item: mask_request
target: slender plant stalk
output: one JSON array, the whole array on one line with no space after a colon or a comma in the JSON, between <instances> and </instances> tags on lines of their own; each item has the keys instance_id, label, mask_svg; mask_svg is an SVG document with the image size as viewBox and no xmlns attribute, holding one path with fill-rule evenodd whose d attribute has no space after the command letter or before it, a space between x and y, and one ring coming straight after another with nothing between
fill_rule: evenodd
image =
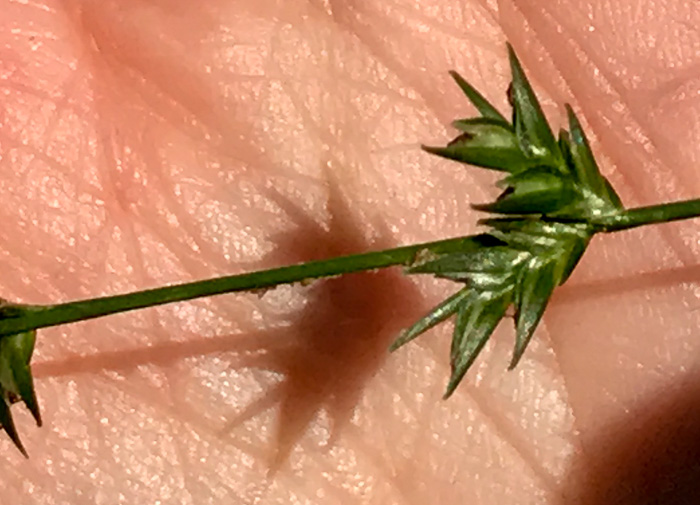
<instances>
[{"instance_id":1,"label":"slender plant stalk","mask_svg":"<svg viewBox=\"0 0 700 505\"><path fill-rule=\"evenodd\" d=\"M15 316L0 319L0 336L9 335L40 328L72 323L123 312L204 297L236 292L262 290L281 285L394 266L411 264L418 253L423 251L435 254L442 254L460 251L468 237L449 239L304 263L267 270L221 277L117 295L44 306L23 305ZM601 217L591 222L597 231L610 233L650 224L686 219L700 216L700 199L690 200L630 209L614 215Z\"/></svg>"},{"instance_id":2,"label":"slender plant stalk","mask_svg":"<svg viewBox=\"0 0 700 505\"><path fill-rule=\"evenodd\" d=\"M700 216L700 199L691 199L682 201L628 209L621 213L592 220L592 225L602 232L613 232L620 231L642 226L681 220L692 218Z\"/></svg>"},{"instance_id":3,"label":"slender plant stalk","mask_svg":"<svg viewBox=\"0 0 700 505\"><path fill-rule=\"evenodd\" d=\"M284 284L309 281L326 277L384 268L397 265L407 265L414 261L417 254L424 251L435 254L443 254L461 250L469 239L460 237L450 239L340 257L315 261L272 269L174 285L117 295L44 306L19 306L20 310L0 320L0 336L96 318L112 314L203 297L236 292L262 290Z\"/></svg>"}]
</instances>

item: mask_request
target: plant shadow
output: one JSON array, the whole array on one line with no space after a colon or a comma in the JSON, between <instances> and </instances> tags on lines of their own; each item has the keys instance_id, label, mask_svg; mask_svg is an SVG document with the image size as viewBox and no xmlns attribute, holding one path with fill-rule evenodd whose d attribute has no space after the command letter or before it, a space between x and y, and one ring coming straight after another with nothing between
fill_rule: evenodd
<instances>
[{"instance_id":1,"label":"plant shadow","mask_svg":"<svg viewBox=\"0 0 700 505\"><path fill-rule=\"evenodd\" d=\"M275 426L270 432L267 464L271 472L278 470L313 425L324 417L330 425L330 434L322 447L331 449L345 425L350 422L368 384L388 357L388 347L402 328L408 326L424 307L419 290L396 268L360 273L318 281L304 288L307 303L288 326L245 333L206 337L193 335L191 339L159 343L142 348L75 356L55 361L39 363L32 367L36 378L114 371L127 376L141 365L155 365L169 368L193 356L212 355L226 357L233 368L268 371L278 379L263 387L264 393L240 410L230 414L218 433L219 437L236 437L237 428L250 419L262 419L267 411L275 411ZM266 195L287 214L293 224L293 230L274 238L275 251L253 267L285 264L334 257L395 246L385 230L374 240L366 239L367 225L360 221L338 190L331 185L327 204L328 220L324 228L278 192Z\"/></svg>"},{"instance_id":2,"label":"plant shadow","mask_svg":"<svg viewBox=\"0 0 700 505\"><path fill-rule=\"evenodd\" d=\"M259 398L229 419L225 430L232 430L241 423L275 407L277 418L269 466L273 473L287 460L291 452L318 417L325 413L330 423L330 435L325 447L331 447L344 426L350 421L367 385L388 357L388 347L402 327L407 326L421 309L422 298L417 288L396 269L385 269L380 271L359 273L316 282L308 288L306 308L299 313L292 325L277 336L277 342L286 342L241 362L244 366L275 373L281 379ZM275 239L276 251L264 262L275 264L315 260L392 247L386 232L370 243L365 239L365 227L356 217L336 188L331 186L327 207L329 218L327 228L322 227L280 195L269 195L291 219L297 229Z\"/></svg>"}]
</instances>

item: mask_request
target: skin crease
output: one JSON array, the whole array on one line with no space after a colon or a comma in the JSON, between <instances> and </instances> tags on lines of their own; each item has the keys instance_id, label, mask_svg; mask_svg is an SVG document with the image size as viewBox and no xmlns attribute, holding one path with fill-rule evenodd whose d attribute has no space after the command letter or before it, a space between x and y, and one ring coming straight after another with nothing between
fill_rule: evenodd
<instances>
[{"instance_id":1,"label":"skin crease","mask_svg":"<svg viewBox=\"0 0 700 505\"><path fill-rule=\"evenodd\" d=\"M445 72L454 67L505 111L508 71L504 41L513 43L553 123L558 124L566 100L578 110L602 168L629 206L692 197L700 193L695 172L699 159L698 9L681 0L637 2L574 1L394 2L189 2L185 0L25 2L0 0L0 185L2 292L7 299L43 303L88 297L370 249L473 233L477 216L467 205L495 197L492 175L422 154L417 145L449 140L448 121L474 113ZM390 356L385 351L394 335L455 287L425 279L407 279L392 271L279 289L261 296L226 296L41 331L33 363L45 427L38 429L19 406L12 410L31 459L27 461L4 439L0 493L18 503L324 503L413 504L436 503L576 503L584 500L581 489L595 489L596 451L619 436L611 426L628 425L658 394L693 378L697 364L696 223L680 223L596 239L569 283L558 291L519 369L505 372L514 332L503 324L453 399L439 401L448 377L449 325Z\"/></svg>"}]
</instances>

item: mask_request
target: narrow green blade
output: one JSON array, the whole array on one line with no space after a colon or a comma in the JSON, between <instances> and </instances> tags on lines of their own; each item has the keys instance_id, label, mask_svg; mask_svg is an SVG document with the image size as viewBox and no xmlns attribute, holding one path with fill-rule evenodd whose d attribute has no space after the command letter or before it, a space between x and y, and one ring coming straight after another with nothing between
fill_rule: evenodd
<instances>
[{"instance_id":1,"label":"narrow green blade","mask_svg":"<svg viewBox=\"0 0 700 505\"><path fill-rule=\"evenodd\" d=\"M527 256L521 251L514 250L504 244L487 247L475 251L461 252L442 255L434 259L420 263L407 269L407 273L427 273L456 280L461 280L460 275L464 275L465 280L472 273L477 272L500 273L508 272Z\"/></svg>"},{"instance_id":2,"label":"narrow green blade","mask_svg":"<svg viewBox=\"0 0 700 505\"><path fill-rule=\"evenodd\" d=\"M459 86L470 101L485 118L489 118L508 124L507 120L483 95L472 86L456 71L450 71L449 73Z\"/></svg>"},{"instance_id":3,"label":"narrow green blade","mask_svg":"<svg viewBox=\"0 0 700 505\"><path fill-rule=\"evenodd\" d=\"M30 363L31 357L33 353L35 343L36 331L31 331L9 337L8 338L13 344L14 355L13 360L13 373L18 395L34 418L37 426L42 427L42 420L34 386Z\"/></svg>"},{"instance_id":4,"label":"narrow green blade","mask_svg":"<svg viewBox=\"0 0 700 505\"><path fill-rule=\"evenodd\" d=\"M564 284L572 273L582 257L590 241L591 235L585 235L587 236L573 237L566 241L565 242L565 246L561 248L566 251L563 255L566 259L562 266L561 278L559 281L559 285Z\"/></svg>"},{"instance_id":5,"label":"narrow green blade","mask_svg":"<svg viewBox=\"0 0 700 505\"><path fill-rule=\"evenodd\" d=\"M531 157L540 158L549 158L553 160L559 159L557 143L536 96L511 45L507 44L509 57L513 79L512 86L512 97L515 121L514 126L524 152Z\"/></svg>"},{"instance_id":6,"label":"narrow green blade","mask_svg":"<svg viewBox=\"0 0 700 505\"><path fill-rule=\"evenodd\" d=\"M517 173L526 169L534 164L533 160L524 155L514 132L510 126L485 118L456 120L453 124L462 133L444 147L422 146L425 151L445 158L472 165L510 173Z\"/></svg>"},{"instance_id":7,"label":"narrow green blade","mask_svg":"<svg viewBox=\"0 0 700 505\"><path fill-rule=\"evenodd\" d=\"M31 357L34 349L36 331L30 331L3 337L0 341L0 387L22 400L33 416L38 426L42 426L42 421L34 387L30 364Z\"/></svg>"},{"instance_id":8,"label":"narrow green blade","mask_svg":"<svg viewBox=\"0 0 700 505\"><path fill-rule=\"evenodd\" d=\"M561 239L576 238L574 237L582 238L590 236L590 227L584 222L568 222L544 221L538 218L512 217L499 217L479 220L479 224L492 227L506 234L513 232L520 231L538 237L545 237ZM503 242L510 244L510 241L504 240Z\"/></svg>"},{"instance_id":9,"label":"narrow green blade","mask_svg":"<svg viewBox=\"0 0 700 505\"><path fill-rule=\"evenodd\" d=\"M559 269L556 261L550 260L545 262L537 257L533 257L530 263L522 268L515 290L516 328L516 341L512 361L507 369L511 370L516 367L532 337L552 294L560 279Z\"/></svg>"},{"instance_id":10,"label":"narrow green blade","mask_svg":"<svg viewBox=\"0 0 700 505\"><path fill-rule=\"evenodd\" d=\"M15 426L10 407L6 399L7 393L0 388L0 423L19 451L26 457L29 457L21 441Z\"/></svg>"},{"instance_id":11,"label":"narrow green blade","mask_svg":"<svg viewBox=\"0 0 700 505\"><path fill-rule=\"evenodd\" d=\"M535 167L507 177L500 184L507 186L505 191L492 203L471 205L474 209L487 212L507 214L546 214L562 210L574 204L578 196L569 180L547 167Z\"/></svg>"},{"instance_id":12,"label":"narrow green blade","mask_svg":"<svg viewBox=\"0 0 700 505\"><path fill-rule=\"evenodd\" d=\"M512 291L508 291L492 294L488 299L476 301L467 315L463 316L468 319L463 323L457 322L453 339L453 345L451 365L452 373L443 397L445 399L449 398L454 392L463 379L465 375L480 353L505 313L512 300Z\"/></svg>"},{"instance_id":13,"label":"narrow green blade","mask_svg":"<svg viewBox=\"0 0 700 505\"><path fill-rule=\"evenodd\" d=\"M610 208L600 210L618 210L623 208L622 203L618 195L606 179L601 173L593 155L590 145L578 119L570 105L566 103L566 107L570 128L570 135L571 135L569 147L571 152L572 161L575 174L582 184L607 203Z\"/></svg>"},{"instance_id":14,"label":"narrow green blade","mask_svg":"<svg viewBox=\"0 0 700 505\"><path fill-rule=\"evenodd\" d=\"M474 324L474 318L477 317L481 309L481 303L478 295L473 294L459 306L456 319L451 343L450 362L453 363L459 359L461 352L463 341L466 339Z\"/></svg>"},{"instance_id":15,"label":"narrow green blade","mask_svg":"<svg viewBox=\"0 0 700 505\"><path fill-rule=\"evenodd\" d=\"M411 341L426 331L435 326L457 312L461 303L469 296L470 288L464 288L445 300L432 309L429 313L403 332L391 345L389 349L391 353Z\"/></svg>"}]
</instances>

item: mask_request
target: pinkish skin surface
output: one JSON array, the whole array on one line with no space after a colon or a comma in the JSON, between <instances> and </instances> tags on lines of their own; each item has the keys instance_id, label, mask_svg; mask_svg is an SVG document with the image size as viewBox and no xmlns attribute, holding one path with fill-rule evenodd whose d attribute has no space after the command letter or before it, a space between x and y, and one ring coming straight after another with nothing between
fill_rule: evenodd
<instances>
[{"instance_id":1,"label":"pinkish skin surface","mask_svg":"<svg viewBox=\"0 0 700 505\"><path fill-rule=\"evenodd\" d=\"M580 112L603 170L629 205L700 195L700 72L698 68L700 9L687 0L605 1L267 1L0 1L0 252L2 297L37 303L83 298L344 253L474 232L477 216L467 205L493 198L492 176L423 154L417 145L450 139L449 120L474 113L446 73L456 68L505 111L508 72L504 42L512 42L555 125L567 100ZM504 324L452 400L439 401L448 377L449 324L389 357L385 350L397 331L456 288L424 279L404 279L396 271L362 275L246 296L226 296L41 331L33 368L46 427L36 429L27 413L16 407L16 421L31 458L27 461L2 437L0 497L18 504L205 504L209 503L320 504L511 504L605 503L632 457L603 454L646 416L653 433L668 433L666 412L683 410L698 367L697 221L645 229L596 240L567 286L558 291L519 369L506 373L514 332Z\"/></svg>"}]
</instances>

